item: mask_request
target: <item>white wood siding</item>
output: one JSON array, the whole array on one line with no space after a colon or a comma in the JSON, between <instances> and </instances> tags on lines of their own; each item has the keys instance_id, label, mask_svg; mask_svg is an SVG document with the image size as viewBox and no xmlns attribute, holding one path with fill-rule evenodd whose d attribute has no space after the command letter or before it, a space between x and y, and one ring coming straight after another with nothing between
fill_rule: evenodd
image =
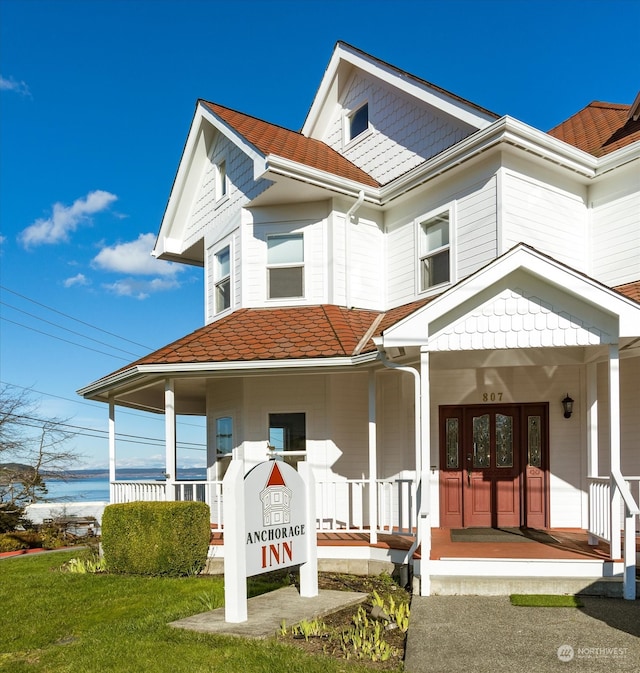
<instances>
[{"instance_id":1,"label":"white wood siding","mask_svg":"<svg viewBox=\"0 0 640 673\"><path fill-rule=\"evenodd\" d=\"M188 215L183 244L184 250L206 236L210 243L214 243L227 234L237 223L242 206L250 199L256 196L270 185L267 180L253 181L253 162L235 145L219 134L216 134L209 149L208 156L203 165L199 188ZM227 177L227 195L219 199L215 199L215 167L221 160L225 160Z\"/></svg>"},{"instance_id":2,"label":"white wood siding","mask_svg":"<svg viewBox=\"0 0 640 673\"><path fill-rule=\"evenodd\" d=\"M568 265L584 272L588 272L588 218L584 197L506 169L503 173L502 216L502 239L501 252L505 252L519 242L524 242Z\"/></svg>"},{"instance_id":3,"label":"white wood siding","mask_svg":"<svg viewBox=\"0 0 640 673\"><path fill-rule=\"evenodd\" d=\"M497 256L497 179L493 167L488 166L482 172L483 176L479 181L476 173L473 184L469 184L470 175L437 183L411 201L410 205L389 213L386 221L392 223L387 227L386 246L387 268L387 306L391 307L412 301L423 295L418 290L418 258L416 229L419 218L442 207L452 206L452 223L451 250L454 262L452 282L456 282L481 268Z\"/></svg>"},{"instance_id":4,"label":"white wood siding","mask_svg":"<svg viewBox=\"0 0 640 673\"><path fill-rule=\"evenodd\" d=\"M357 72L343 92L332 123L328 126L324 141L382 183L386 183L474 132L474 128L404 94L365 73ZM366 101L368 105L370 132L366 132L344 147L343 129L344 116Z\"/></svg>"},{"instance_id":5,"label":"white wood siding","mask_svg":"<svg viewBox=\"0 0 640 673\"><path fill-rule=\"evenodd\" d=\"M347 271L349 278L349 295L348 302L350 306L380 310L385 304L385 264L383 247L384 243L384 234L375 223L359 219L357 224L350 223L350 244Z\"/></svg>"},{"instance_id":6,"label":"white wood siding","mask_svg":"<svg viewBox=\"0 0 640 673\"><path fill-rule=\"evenodd\" d=\"M326 204L309 204L304 208L297 207L287 208L263 208L252 211L253 223L243 228L243 254L242 258L243 292L242 307L273 306L325 303L327 293L326 211ZM267 235L293 233L303 233L304 249L304 297L275 300L267 299Z\"/></svg>"},{"instance_id":7,"label":"white wood siding","mask_svg":"<svg viewBox=\"0 0 640 673\"><path fill-rule=\"evenodd\" d=\"M594 204L591 218L592 224L591 251L591 274L606 285L614 286L640 279L640 192L636 189L635 193L619 195Z\"/></svg>"}]
</instances>

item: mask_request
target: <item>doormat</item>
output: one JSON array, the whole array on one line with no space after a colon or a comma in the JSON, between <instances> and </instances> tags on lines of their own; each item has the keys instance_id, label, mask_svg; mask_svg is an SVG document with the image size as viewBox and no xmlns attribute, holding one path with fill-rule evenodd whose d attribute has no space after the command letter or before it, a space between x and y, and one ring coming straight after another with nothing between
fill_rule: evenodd
<instances>
[{"instance_id":1,"label":"doormat","mask_svg":"<svg viewBox=\"0 0 640 673\"><path fill-rule=\"evenodd\" d=\"M465 529L450 529L450 538L452 542L535 542L551 544L559 542L553 537L544 531L526 528L522 529L518 528L469 528Z\"/></svg>"}]
</instances>

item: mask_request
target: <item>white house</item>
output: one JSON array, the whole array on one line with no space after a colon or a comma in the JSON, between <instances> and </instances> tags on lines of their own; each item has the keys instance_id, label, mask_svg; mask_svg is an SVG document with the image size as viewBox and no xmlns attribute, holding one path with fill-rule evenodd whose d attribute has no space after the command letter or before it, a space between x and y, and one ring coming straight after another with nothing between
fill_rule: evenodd
<instances>
[{"instance_id":1,"label":"white house","mask_svg":"<svg viewBox=\"0 0 640 673\"><path fill-rule=\"evenodd\" d=\"M247 469L274 453L291 462L308 460L318 481L318 532L358 532L367 535L368 546L339 548L348 559L374 559L380 536L393 532L407 534L412 547L403 551L425 594L432 590L430 577L452 571L446 561L431 558L432 531L473 527L589 531L590 538L610 541L609 559L597 565L596 575L623 574L631 596L640 482L640 95L631 106L594 102L546 134L506 115L502 117L341 42L334 52L299 133L210 102L199 99L153 253L157 258L205 267L205 327L81 389L80 395L110 404L112 500L198 497L210 503L213 523L222 525L222 478L231 455L245 459ZM127 484L115 482L115 409L118 405L166 415L167 483ZM208 482L195 484L176 481L176 414L207 416Z\"/></svg>"}]
</instances>

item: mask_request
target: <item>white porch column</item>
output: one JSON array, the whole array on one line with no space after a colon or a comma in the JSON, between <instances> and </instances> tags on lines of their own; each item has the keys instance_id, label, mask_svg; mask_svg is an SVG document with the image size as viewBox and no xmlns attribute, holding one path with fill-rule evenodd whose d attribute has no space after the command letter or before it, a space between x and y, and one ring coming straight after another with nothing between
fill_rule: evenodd
<instances>
[{"instance_id":1,"label":"white porch column","mask_svg":"<svg viewBox=\"0 0 640 673\"><path fill-rule=\"evenodd\" d=\"M421 432L420 481L420 492L418 520L418 539L421 546L421 569L420 592L422 596L430 595L430 577L428 568L431 546L431 527L430 504L431 493L430 482L430 468L431 460L430 451L431 435L430 412L430 379L429 352L421 346L420 355L420 381L421 389L420 400Z\"/></svg>"},{"instance_id":2,"label":"white porch column","mask_svg":"<svg viewBox=\"0 0 640 673\"><path fill-rule=\"evenodd\" d=\"M165 446L166 492L166 499L171 500L175 499L174 486L176 479L176 423L175 400L175 388L173 379L167 379L165 382Z\"/></svg>"},{"instance_id":3,"label":"white porch column","mask_svg":"<svg viewBox=\"0 0 640 673\"><path fill-rule=\"evenodd\" d=\"M115 404L113 395L109 395L109 419L108 428L109 462L109 472L110 494L110 503L115 503L115 487L114 483L116 479L116 449L115 426Z\"/></svg>"},{"instance_id":4,"label":"white porch column","mask_svg":"<svg viewBox=\"0 0 640 673\"><path fill-rule=\"evenodd\" d=\"M609 349L609 414L610 436L610 469L620 471L620 388L619 365L619 351L618 344L610 344ZM613 559L621 559L621 532L620 519L621 497L615 485L613 478L610 479L611 509L610 532L611 537L610 554Z\"/></svg>"},{"instance_id":5,"label":"white porch column","mask_svg":"<svg viewBox=\"0 0 640 673\"><path fill-rule=\"evenodd\" d=\"M368 375L368 450L369 468L369 506L370 544L377 544L378 509L377 478L377 435L376 412L376 370L370 369Z\"/></svg>"},{"instance_id":6,"label":"white porch column","mask_svg":"<svg viewBox=\"0 0 640 673\"><path fill-rule=\"evenodd\" d=\"M205 408L206 410L206 463L207 467L206 472L207 481L211 482L217 480L217 471L216 467L217 455L216 419L210 405L211 396L209 393L212 382L207 383Z\"/></svg>"},{"instance_id":7,"label":"white porch column","mask_svg":"<svg viewBox=\"0 0 640 673\"><path fill-rule=\"evenodd\" d=\"M595 477L599 476L599 456L598 433L598 408L597 385L597 363L589 363L586 367L586 399L587 421L587 477ZM587 508L590 516L591 508L591 504L588 499L591 497L591 487L587 484ZM598 539L590 534L588 538L588 543L594 546L598 544ZM588 525L591 526L591 520Z\"/></svg>"}]
</instances>

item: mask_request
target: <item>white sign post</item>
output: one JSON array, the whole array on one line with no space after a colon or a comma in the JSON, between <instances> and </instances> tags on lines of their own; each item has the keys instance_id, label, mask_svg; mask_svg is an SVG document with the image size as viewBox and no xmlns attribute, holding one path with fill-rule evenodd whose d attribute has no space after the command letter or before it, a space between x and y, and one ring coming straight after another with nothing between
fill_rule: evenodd
<instances>
[{"instance_id":1,"label":"white sign post","mask_svg":"<svg viewBox=\"0 0 640 673\"><path fill-rule=\"evenodd\" d=\"M315 493L313 477L309 465L303 461L299 465L300 474L285 462L272 460L258 464L243 477L243 461L232 460L223 482L224 510L225 621L230 622L247 621L247 603L246 577L294 566L300 566L300 592L303 597L318 596L317 563L317 545L315 527Z\"/></svg>"}]
</instances>

